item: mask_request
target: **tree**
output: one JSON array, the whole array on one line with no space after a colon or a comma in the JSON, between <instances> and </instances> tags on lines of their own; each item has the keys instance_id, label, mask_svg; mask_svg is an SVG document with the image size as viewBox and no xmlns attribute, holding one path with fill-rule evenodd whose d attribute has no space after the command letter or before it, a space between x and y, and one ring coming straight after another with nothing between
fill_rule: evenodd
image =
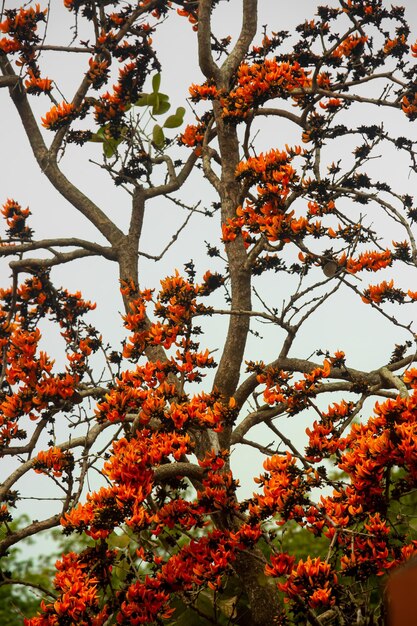
<instances>
[{"instance_id":1,"label":"tree","mask_svg":"<svg viewBox=\"0 0 417 626\"><path fill-rule=\"evenodd\" d=\"M31 212L14 199L4 200L3 213L7 226L0 249L12 272L12 283L1 291L1 455L15 467L1 485L2 555L24 538L61 524L66 534L78 533L91 539L88 547L64 553L56 567L53 597L45 597L38 615L25 621L27 626L67 624L310 624L383 623L386 615L380 590L388 572L417 553L412 495L417 485L417 367L412 309L417 295L412 289L417 256L414 228L417 210L404 182L391 173L393 160L412 179L416 172L416 141L398 134L397 125L417 119L417 53L403 9L380 0L334 0L291 32L257 28L258 0L235 2L234 15L243 21L238 35L218 36L212 23L229 5L219 0L145 0L137 3L63 0L75 23L71 46L51 43L47 10L38 4L4 10L0 27L0 86L17 112L35 158L47 180L97 232L94 237L37 237L31 225ZM168 201L188 216L171 233L168 248L181 238L191 216L199 215L217 228L217 241L204 242L207 227L194 228L188 237L200 238L206 257L187 261L162 280L160 286L142 284L141 261L147 257L141 235L153 200ZM97 256L117 266L127 334L122 350L110 347L88 319L94 304L54 283L58 268ZM170 23L195 30L202 81L190 86L191 113L181 106L171 113L156 45L159 30ZM128 227L97 204L65 174L65 158L93 158L124 195L123 211L129 210ZM33 471L48 477L62 494L56 513L16 529L11 522L21 479ZM342 312L361 305L360 323L383 329L376 341L383 357L370 367L365 340L354 364L348 354L357 333ZM252 448L264 456L264 473L254 468L257 490L247 499L238 498L237 469L231 466L231 455ZM44 72L45 55L56 52L75 59L81 80L74 94L61 102L59 75L51 79ZM337 330L339 345L329 348L321 321L332 310L344 321ZM41 341L58 327L66 359L54 363ZM187 202L187 189L197 182L211 187L212 203ZM285 416L307 433L306 446L285 432ZM106 482L90 490L88 479L96 467ZM306 359L303 341L314 332L316 350ZM309 534L307 557L293 548ZM155 221L153 231L157 237L162 226Z\"/></svg>"}]
</instances>

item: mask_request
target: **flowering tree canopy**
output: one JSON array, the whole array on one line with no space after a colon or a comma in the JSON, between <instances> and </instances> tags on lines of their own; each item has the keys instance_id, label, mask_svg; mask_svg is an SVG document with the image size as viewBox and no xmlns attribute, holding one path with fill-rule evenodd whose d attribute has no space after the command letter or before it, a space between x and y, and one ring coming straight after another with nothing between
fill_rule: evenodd
<instances>
[{"instance_id":1,"label":"flowering tree canopy","mask_svg":"<svg viewBox=\"0 0 417 626\"><path fill-rule=\"evenodd\" d=\"M232 9L240 29L226 38L216 32L216 18L231 7L223 0L63 0L72 28L71 45L56 44L53 7L30 2L19 8L3 7L0 26L0 81L3 117L16 111L36 161L49 183L87 220L97 236L43 237L34 226L37 207L24 208L18 198L3 198L0 252L12 278L0 291L0 453L2 460L0 556L24 539L54 526L87 537L86 548L66 553L57 561L53 587L45 591L37 615L25 619L26 626L176 624L267 625L384 623L386 610L382 590L388 573L417 553L417 534L411 505L417 484L417 358L415 323L417 245L415 237L416 205L405 185L417 172L413 122L417 119L417 44L410 33L406 11L383 0L335 0L314 9L306 21L288 33L282 11L270 27L257 26L258 0L241 0ZM113 348L90 322L94 293L73 293L55 281L58 267L85 263L95 256L117 265L119 281L108 294L123 303L124 313L110 322L125 326L123 346ZM162 89L165 68L160 61L158 33L171 25L178 37L186 30L197 42L195 65L202 75L176 108ZM29 475L60 490L55 513L17 527L12 522L21 498L20 483ZM94 202L87 177L81 187L65 171L67 159L91 158L124 199L117 216ZM143 234L146 221L157 238L164 226L151 216L155 198L180 216L161 255L148 253ZM75 62L80 80L73 94L63 99L65 75L49 76L45 68L52 53ZM142 262L159 261L177 242L179 263L157 284L143 284ZM385 329L375 340L385 356L369 367L367 336L341 312L358 306L365 324ZM263 457L251 470L254 480L246 498L239 495L239 472L248 449ZM338 345L325 344L326 310L339 314ZM197 259L183 258L186 240L201 237L201 256ZM299 532L309 535L308 554L300 556L290 538ZM314 336L314 353L308 357L302 339ZM4 567L0 585L18 584ZM285 428L295 421L301 437L295 439ZM89 483L95 468L102 478L96 488ZM58 336L62 354L44 338Z\"/></svg>"}]
</instances>

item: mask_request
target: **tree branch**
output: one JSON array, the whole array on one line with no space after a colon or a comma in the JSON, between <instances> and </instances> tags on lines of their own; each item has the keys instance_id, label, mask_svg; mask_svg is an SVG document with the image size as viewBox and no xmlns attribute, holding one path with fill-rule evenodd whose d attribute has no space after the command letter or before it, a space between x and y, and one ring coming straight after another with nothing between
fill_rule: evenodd
<instances>
[{"instance_id":1,"label":"tree branch","mask_svg":"<svg viewBox=\"0 0 417 626\"><path fill-rule=\"evenodd\" d=\"M35 241L31 241L22 243L13 243L11 244L0 241L0 256L10 256L19 253L56 247L79 247L110 260L115 260L116 256L112 248L103 246L94 242L89 241L76 238L52 238Z\"/></svg>"},{"instance_id":2,"label":"tree branch","mask_svg":"<svg viewBox=\"0 0 417 626\"><path fill-rule=\"evenodd\" d=\"M79 259L92 256L96 256L98 254L91 251L85 250L76 250L76 251L65 253L60 253L56 252L54 257L49 259L29 258L24 258L10 262L10 267L15 271L20 271L44 269L63 264Z\"/></svg>"},{"instance_id":3,"label":"tree branch","mask_svg":"<svg viewBox=\"0 0 417 626\"><path fill-rule=\"evenodd\" d=\"M199 66L204 75L209 79L215 79L218 77L219 69L216 63L214 62L211 50L211 16L212 4L211 0L200 0L198 7L198 44Z\"/></svg>"},{"instance_id":4,"label":"tree branch","mask_svg":"<svg viewBox=\"0 0 417 626\"><path fill-rule=\"evenodd\" d=\"M12 67L4 54L0 54L0 67L4 76L10 80L14 79L16 81L13 87L9 87L10 95L19 115L36 160L42 171L53 185L61 194L65 198L98 229L101 234L113 245L118 243L123 236L122 232L107 216L102 210L69 181L59 169L56 163L51 158L33 114L21 81L14 72Z\"/></svg>"},{"instance_id":5,"label":"tree branch","mask_svg":"<svg viewBox=\"0 0 417 626\"><path fill-rule=\"evenodd\" d=\"M149 199L155 197L172 193L176 191L184 184L191 172L198 157L193 152L189 156L179 174L176 173L171 160L167 155L165 155L154 160L155 163L161 163L166 162L168 171L169 181L167 184L149 188L143 190L144 199Z\"/></svg>"},{"instance_id":6,"label":"tree branch","mask_svg":"<svg viewBox=\"0 0 417 626\"><path fill-rule=\"evenodd\" d=\"M242 62L247 51L257 32L257 14L258 0L243 0L243 15L241 31L238 39L233 49L224 62L220 69L223 85L228 88L230 80Z\"/></svg>"}]
</instances>

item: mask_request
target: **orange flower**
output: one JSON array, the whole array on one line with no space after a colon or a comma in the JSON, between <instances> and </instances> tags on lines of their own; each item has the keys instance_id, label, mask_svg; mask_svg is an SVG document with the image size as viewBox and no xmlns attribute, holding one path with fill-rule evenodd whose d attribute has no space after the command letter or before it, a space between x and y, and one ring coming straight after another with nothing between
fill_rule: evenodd
<instances>
[{"instance_id":1,"label":"orange flower","mask_svg":"<svg viewBox=\"0 0 417 626\"><path fill-rule=\"evenodd\" d=\"M35 95L39 95L41 93L49 93L52 88L52 80L47 78L43 79L34 75L32 71L28 71L29 78L25 82L25 86L28 93Z\"/></svg>"},{"instance_id":2,"label":"orange flower","mask_svg":"<svg viewBox=\"0 0 417 626\"><path fill-rule=\"evenodd\" d=\"M349 273L354 274L364 269L375 272L391 265L392 263L392 255L390 250L386 249L384 252L374 251L368 251L361 253L357 259L349 258L345 261L346 269Z\"/></svg>"},{"instance_id":3,"label":"orange flower","mask_svg":"<svg viewBox=\"0 0 417 626\"><path fill-rule=\"evenodd\" d=\"M331 98L326 102L320 102L319 105L321 108L332 112L336 110L342 106L342 101L338 98Z\"/></svg>"},{"instance_id":4,"label":"orange flower","mask_svg":"<svg viewBox=\"0 0 417 626\"><path fill-rule=\"evenodd\" d=\"M218 97L218 90L214 85L210 85L206 83L200 86L193 83L189 88L189 92L192 100L196 102L200 100L212 100Z\"/></svg>"},{"instance_id":5,"label":"orange flower","mask_svg":"<svg viewBox=\"0 0 417 626\"><path fill-rule=\"evenodd\" d=\"M37 456L34 468L37 473L48 473L48 470L52 470L52 474L57 477L61 476L63 471L73 468L73 458L72 454L68 452L63 452L59 447L53 447L46 451L40 451Z\"/></svg>"},{"instance_id":6,"label":"orange flower","mask_svg":"<svg viewBox=\"0 0 417 626\"><path fill-rule=\"evenodd\" d=\"M91 82L92 86L96 89L100 88L106 81L109 73L109 62L106 60L99 61L90 57L89 64L90 68L86 75L87 79Z\"/></svg>"},{"instance_id":7,"label":"orange flower","mask_svg":"<svg viewBox=\"0 0 417 626\"><path fill-rule=\"evenodd\" d=\"M411 93L407 95L404 95L402 99L402 103L401 107L406 116L411 120L416 119L417 115L417 93Z\"/></svg>"},{"instance_id":8,"label":"orange flower","mask_svg":"<svg viewBox=\"0 0 417 626\"><path fill-rule=\"evenodd\" d=\"M344 56L348 57L353 54L357 54L358 50L362 48L365 43L367 42L368 38L367 36L361 36L349 35L333 52L333 56L339 58Z\"/></svg>"},{"instance_id":9,"label":"orange flower","mask_svg":"<svg viewBox=\"0 0 417 626\"><path fill-rule=\"evenodd\" d=\"M201 156L201 147L204 137L204 126L201 124L197 125L187 125L184 132L179 136L179 141L186 146L193 147L197 146L195 152L197 156Z\"/></svg>"},{"instance_id":10,"label":"orange flower","mask_svg":"<svg viewBox=\"0 0 417 626\"><path fill-rule=\"evenodd\" d=\"M384 46L383 51L386 55L390 54L391 53L401 46L404 48L406 44L406 38L404 34L403 34L399 37L397 37L393 39L387 39Z\"/></svg>"},{"instance_id":11,"label":"orange flower","mask_svg":"<svg viewBox=\"0 0 417 626\"><path fill-rule=\"evenodd\" d=\"M404 301L405 293L400 289L394 288L394 283L392 279L390 282L384 281L377 285L369 285L368 289L365 290L362 297L363 302L368 303L373 302L379 304L386 300L393 302L395 301L400 303Z\"/></svg>"},{"instance_id":12,"label":"orange flower","mask_svg":"<svg viewBox=\"0 0 417 626\"><path fill-rule=\"evenodd\" d=\"M4 52L6 54L8 54L19 51L21 49L21 45L19 41L15 40L16 39L1 38L0 41L0 50Z\"/></svg>"},{"instance_id":13,"label":"orange flower","mask_svg":"<svg viewBox=\"0 0 417 626\"><path fill-rule=\"evenodd\" d=\"M63 126L68 124L76 117L77 113L74 104L64 102L59 105L55 106L55 104L50 111L46 113L45 117L42 118L42 125L46 128L50 130L56 130Z\"/></svg>"},{"instance_id":14,"label":"orange flower","mask_svg":"<svg viewBox=\"0 0 417 626\"><path fill-rule=\"evenodd\" d=\"M405 371L403 377L404 382L409 385L413 388L417 388L417 368L412 368L410 369Z\"/></svg>"}]
</instances>

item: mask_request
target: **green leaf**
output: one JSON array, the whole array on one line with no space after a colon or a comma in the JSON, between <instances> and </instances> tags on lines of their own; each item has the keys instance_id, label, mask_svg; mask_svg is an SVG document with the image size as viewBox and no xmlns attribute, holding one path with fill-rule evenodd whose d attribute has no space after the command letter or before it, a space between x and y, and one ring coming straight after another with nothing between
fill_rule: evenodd
<instances>
[{"instance_id":1,"label":"green leaf","mask_svg":"<svg viewBox=\"0 0 417 626\"><path fill-rule=\"evenodd\" d=\"M99 133L93 133L89 140L88 141L90 142L103 143L104 140L102 136L99 135Z\"/></svg>"},{"instance_id":2,"label":"green leaf","mask_svg":"<svg viewBox=\"0 0 417 626\"><path fill-rule=\"evenodd\" d=\"M155 115L160 115L167 112L171 106L169 102L169 97L167 94L159 93L157 95L158 100L158 104L153 107L152 114Z\"/></svg>"},{"instance_id":3,"label":"green leaf","mask_svg":"<svg viewBox=\"0 0 417 626\"><path fill-rule=\"evenodd\" d=\"M103 152L106 157L106 158L110 158L114 156L117 151L117 146L121 143L122 139L117 140L113 139L108 139L103 141Z\"/></svg>"},{"instance_id":4,"label":"green leaf","mask_svg":"<svg viewBox=\"0 0 417 626\"><path fill-rule=\"evenodd\" d=\"M176 128L182 125L185 112L185 111L184 107L178 107L175 114L168 117L165 122L164 125L165 128Z\"/></svg>"},{"instance_id":5,"label":"green leaf","mask_svg":"<svg viewBox=\"0 0 417 626\"><path fill-rule=\"evenodd\" d=\"M119 535L114 532L108 537L107 541L110 546L116 548L123 549L127 547L131 541L129 537L126 533Z\"/></svg>"},{"instance_id":6,"label":"green leaf","mask_svg":"<svg viewBox=\"0 0 417 626\"><path fill-rule=\"evenodd\" d=\"M167 102L164 100L161 101L161 95L157 93L153 93L147 96L148 106L152 106L152 115L157 115L167 111L168 110L166 107Z\"/></svg>"},{"instance_id":7,"label":"green leaf","mask_svg":"<svg viewBox=\"0 0 417 626\"><path fill-rule=\"evenodd\" d=\"M128 568L126 564L122 564L124 565L117 565L113 566L112 575L113 580L112 583L118 585L120 589L122 586L123 581L127 578Z\"/></svg>"},{"instance_id":8,"label":"green leaf","mask_svg":"<svg viewBox=\"0 0 417 626\"><path fill-rule=\"evenodd\" d=\"M152 113L154 115L160 115L165 113L169 110L171 106L169 103L170 102L160 101L157 110L156 110L154 106Z\"/></svg>"},{"instance_id":9,"label":"green leaf","mask_svg":"<svg viewBox=\"0 0 417 626\"><path fill-rule=\"evenodd\" d=\"M106 157L106 158L110 158L115 154L115 150L113 146L109 143L111 142L106 142L104 143L103 144L103 152Z\"/></svg>"},{"instance_id":10,"label":"green leaf","mask_svg":"<svg viewBox=\"0 0 417 626\"><path fill-rule=\"evenodd\" d=\"M152 136L154 145L158 148L162 148L164 146L165 142L165 138L164 133L161 126L157 124L153 127L153 132Z\"/></svg>"},{"instance_id":11,"label":"green leaf","mask_svg":"<svg viewBox=\"0 0 417 626\"><path fill-rule=\"evenodd\" d=\"M156 93L160 90L159 89L161 81L161 75L162 74L158 73L153 76L152 81L153 92Z\"/></svg>"},{"instance_id":12,"label":"green leaf","mask_svg":"<svg viewBox=\"0 0 417 626\"><path fill-rule=\"evenodd\" d=\"M148 100L150 94L142 94L142 96L134 103L136 107L137 106L147 106L149 105Z\"/></svg>"},{"instance_id":13,"label":"green leaf","mask_svg":"<svg viewBox=\"0 0 417 626\"><path fill-rule=\"evenodd\" d=\"M154 93L148 94L144 93L134 104L136 106L152 106L152 115L160 115L166 113L169 109L171 105L169 103L169 95L156 92L152 92Z\"/></svg>"},{"instance_id":14,"label":"green leaf","mask_svg":"<svg viewBox=\"0 0 417 626\"><path fill-rule=\"evenodd\" d=\"M155 93L151 93L153 94L149 94L147 98L147 102L148 106L152 106L155 107L159 106L160 98L159 99L159 94Z\"/></svg>"}]
</instances>

